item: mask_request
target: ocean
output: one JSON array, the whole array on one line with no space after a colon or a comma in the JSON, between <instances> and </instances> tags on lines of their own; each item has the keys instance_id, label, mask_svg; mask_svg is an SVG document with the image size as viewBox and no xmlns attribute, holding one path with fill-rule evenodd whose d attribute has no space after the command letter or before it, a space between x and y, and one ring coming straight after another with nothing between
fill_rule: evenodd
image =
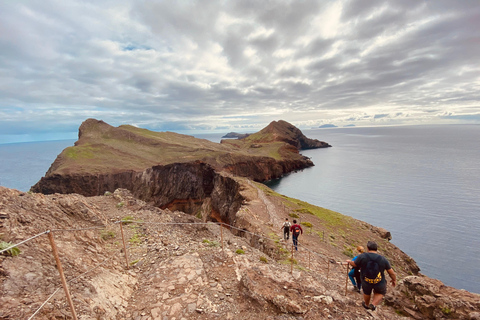
<instances>
[{"instance_id":1,"label":"ocean","mask_svg":"<svg viewBox=\"0 0 480 320\"><path fill-rule=\"evenodd\" d=\"M480 275L477 270L480 263L480 159L480 125L430 125L425 126L373 127L357 127L302 130L306 136L328 142L333 148L309 150L302 150L302 154L311 158L315 166L267 183L276 192L345 214L391 231L393 237L392 242L416 261L424 275L441 280L447 285L473 292L480 293ZM0 144L0 185L27 192L46 172L59 153L65 148L73 145L75 140ZM221 134L194 135L216 142L220 141Z\"/></svg>"}]
</instances>

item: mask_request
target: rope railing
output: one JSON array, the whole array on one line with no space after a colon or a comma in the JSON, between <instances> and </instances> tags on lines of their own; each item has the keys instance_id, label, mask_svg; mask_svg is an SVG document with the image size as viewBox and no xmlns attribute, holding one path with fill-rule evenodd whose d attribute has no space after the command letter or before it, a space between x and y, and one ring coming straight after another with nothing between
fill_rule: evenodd
<instances>
[{"instance_id":1,"label":"rope railing","mask_svg":"<svg viewBox=\"0 0 480 320\"><path fill-rule=\"evenodd\" d=\"M43 232L38 234L22 241L18 243L12 245L4 249L0 250L0 254L18 246L34 239L40 236L48 233L50 231L45 231Z\"/></svg>"},{"instance_id":2,"label":"rope railing","mask_svg":"<svg viewBox=\"0 0 480 320\"><path fill-rule=\"evenodd\" d=\"M56 266L59 272L63 287L72 313L73 319L77 319L72 299L71 300L67 284L79 279L103 265L114 258L115 254L112 255L93 267L79 275L67 281L63 273L62 267L59 259L56 246L53 237L53 232L75 232L89 230L104 230L105 226L100 227L95 227L76 228L60 229L54 229L45 231L12 245L7 248L1 250L0 254L13 248L37 238L45 234L49 236L50 243L56 262ZM222 222L157 222L122 219L111 223L114 225L119 224L121 230L123 246L123 250L125 255L126 269L130 267L127 252L127 247L125 244L125 238L122 225L132 224L165 225L218 225L220 229L220 233L222 248L224 252L223 237L223 227L239 231L257 238L275 242L279 240L272 238L227 224ZM327 280L329 275L331 263L339 263L325 255L312 250L298 242L296 246L308 253L308 269L310 269L311 254L327 262ZM34 312L27 320L30 320L34 318L48 302L62 288L57 288ZM292 242L291 263L291 272L293 272L294 254L294 246ZM347 275L348 273L348 265L347 267Z\"/></svg>"}]
</instances>

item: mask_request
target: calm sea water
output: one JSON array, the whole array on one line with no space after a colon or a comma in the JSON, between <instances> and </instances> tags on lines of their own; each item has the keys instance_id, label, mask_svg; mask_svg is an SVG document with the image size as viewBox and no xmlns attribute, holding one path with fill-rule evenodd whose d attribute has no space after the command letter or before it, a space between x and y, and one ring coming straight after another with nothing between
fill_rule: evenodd
<instances>
[{"instance_id":1,"label":"calm sea water","mask_svg":"<svg viewBox=\"0 0 480 320\"><path fill-rule=\"evenodd\" d=\"M6 187L26 191L43 177L59 153L67 147L72 146L76 140L60 140L58 141L48 141L36 142L18 143L0 144L0 185Z\"/></svg>"},{"instance_id":2,"label":"calm sea water","mask_svg":"<svg viewBox=\"0 0 480 320\"><path fill-rule=\"evenodd\" d=\"M302 155L311 157L316 166L268 183L271 188L280 193L330 209L386 229L392 233L394 244L415 259L424 274L440 280L446 284L457 288L480 293L480 146L480 125L444 125L440 126L422 126L320 129L303 131L308 137L326 141L331 144L333 148L302 151Z\"/></svg>"},{"instance_id":3,"label":"calm sea water","mask_svg":"<svg viewBox=\"0 0 480 320\"><path fill-rule=\"evenodd\" d=\"M302 130L306 136L329 142L334 147L326 149L304 150L302 154L312 158L315 166L271 182L269 186L278 192L323 207L331 209L389 230L393 236L392 242L417 261L424 274L441 280L446 284L457 288L480 293L480 274L477 269L480 264L480 164L480 125L445 125L439 126L375 127L371 128L341 128L310 130ZM65 148L73 145L74 140L29 143L0 144L0 185L26 191L42 177L56 157ZM220 134L196 136L216 142L220 141Z\"/></svg>"}]
</instances>

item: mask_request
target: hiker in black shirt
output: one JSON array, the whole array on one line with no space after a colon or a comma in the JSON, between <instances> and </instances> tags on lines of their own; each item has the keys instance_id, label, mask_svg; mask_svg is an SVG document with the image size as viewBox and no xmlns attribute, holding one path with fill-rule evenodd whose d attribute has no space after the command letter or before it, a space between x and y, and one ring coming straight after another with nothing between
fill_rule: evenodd
<instances>
[{"instance_id":1,"label":"hiker in black shirt","mask_svg":"<svg viewBox=\"0 0 480 320\"><path fill-rule=\"evenodd\" d=\"M364 301L362 304L364 308L374 311L379 303L380 304L387 290L387 283L384 272L386 270L390 277L394 288L396 285L396 275L389 262L386 258L377 253L377 244L373 241L368 241L367 246L368 252L359 255L355 261L347 261L351 266L360 268L362 281L362 287L364 294ZM370 302L372 290L374 294L371 303Z\"/></svg>"}]
</instances>

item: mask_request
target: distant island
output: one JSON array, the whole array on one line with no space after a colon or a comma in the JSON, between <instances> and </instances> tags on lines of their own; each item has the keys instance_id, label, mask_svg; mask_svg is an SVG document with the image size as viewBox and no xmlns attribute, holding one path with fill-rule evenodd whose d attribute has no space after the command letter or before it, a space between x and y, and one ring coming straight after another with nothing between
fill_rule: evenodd
<instances>
[{"instance_id":1,"label":"distant island","mask_svg":"<svg viewBox=\"0 0 480 320\"><path fill-rule=\"evenodd\" d=\"M333 124L326 124L319 126L319 128L336 128L337 126Z\"/></svg>"},{"instance_id":2,"label":"distant island","mask_svg":"<svg viewBox=\"0 0 480 320\"><path fill-rule=\"evenodd\" d=\"M247 137L251 134L250 133L246 133L242 134L242 133L231 132L221 137L224 138L233 138L242 139Z\"/></svg>"}]
</instances>

